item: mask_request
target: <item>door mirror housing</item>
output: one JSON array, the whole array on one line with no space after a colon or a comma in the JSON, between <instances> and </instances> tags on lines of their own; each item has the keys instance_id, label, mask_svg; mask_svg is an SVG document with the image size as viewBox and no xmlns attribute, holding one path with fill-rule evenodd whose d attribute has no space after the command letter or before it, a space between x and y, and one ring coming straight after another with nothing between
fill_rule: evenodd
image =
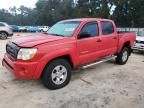
<instances>
[{"instance_id":1,"label":"door mirror housing","mask_svg":"<svg viewBox=\"0 0 144 108\"><path fill-rule=\"evenodd\" d=\"M78 35L78 39L87 38L91 36L88 32L83 32Z\"/></svg>"}]
</instances>

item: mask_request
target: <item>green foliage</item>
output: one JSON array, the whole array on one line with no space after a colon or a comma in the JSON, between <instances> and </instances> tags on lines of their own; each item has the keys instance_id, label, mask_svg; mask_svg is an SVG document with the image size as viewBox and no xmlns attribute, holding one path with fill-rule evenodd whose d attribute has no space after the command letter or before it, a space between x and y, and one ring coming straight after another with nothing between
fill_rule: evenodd
<instances>
[{"instance_id":1,"label":"green foliage","mask_svg":"<svg viewBox=\"0 0 144 108\"><path fill-rule=\"evenodd\" d=\"M34 25L36 21L35 17L37 14L37 12L35 10L28 8L24 6L21 6L21 7L17 9L16 7L13 7L8 10L2 9L0 11L0 21L2 22L6 22L10 24L23 25Z\"/></svg>"},{"instance_id":2,"label":"green foliage","mask_svg":"<svg viewBox=\"0 0 144 108\"><path fill-rule=\"evenodd\" d=\"M38 14L37 17L38 17L37 22L39 22L39 24L44 24L51 25L60 20L70 18L72 17L74 12L73 11L74 8L72 7L73 5L73 1L71 0L49 0L47 1L43 0L39 0L36 5L37 8L36 9Z\"/></svg>"},{"instance_id":3,"label":"green foliage","mask_svg":"<svg viewBox=\"0 0 144 108\"><path fill-rule=\"evenodd\" d=\"M36 8L32 9L22 6L19 8L13 7L8 10L2 9L0 9L0 21L8 22L9 24L26 25L52 25L56 22L60 20L74 18L90 17L97 18L95 17L113 19L119 27L144 27L144 0L39 0L36 4Z\"/></svg>"},{"instance_id":4,"label":"green foliage","mask_svg":"<svg viewBox=\"0 0 144 108\"><path fill-rule=\"evenodd\" d=\"M144 27L144 0L118 0L116 1L115 2L116 8L112 17L113 17L113 18L117 24L118 25L122 27Z\"/></svg>"}]
</instances>

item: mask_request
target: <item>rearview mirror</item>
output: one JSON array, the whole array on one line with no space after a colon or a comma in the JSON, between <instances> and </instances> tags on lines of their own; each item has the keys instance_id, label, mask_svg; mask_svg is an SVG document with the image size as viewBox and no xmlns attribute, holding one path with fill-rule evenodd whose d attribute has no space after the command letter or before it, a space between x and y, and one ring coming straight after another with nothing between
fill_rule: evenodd
<instances>
[{"instance_id":1,"label":"rearview mirror","mask_svg":"<svg viewBox=\"0 0 144 108\"><path fill-rule=\"evenodd\" d=\"M78 37L79 39L86 38L92 36L87 32L83 32L79 34Z\"/></svg>"}]
</instances>

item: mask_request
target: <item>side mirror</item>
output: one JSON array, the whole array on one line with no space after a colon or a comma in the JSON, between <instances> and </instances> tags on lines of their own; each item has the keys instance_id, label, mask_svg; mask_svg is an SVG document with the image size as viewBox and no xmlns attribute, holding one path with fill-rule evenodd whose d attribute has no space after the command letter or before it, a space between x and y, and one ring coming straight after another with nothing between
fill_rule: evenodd
<instances>
[{"instance_id":1,"label":"side mirror","mask_svg":"<svg viewBox=\"0 0 144 108\"><path fill-rule=\"evenodd\" d=\"M79 39L86 38L92 36L87 32L83 32L79 34L78 37Z\"/></svg>"}]
</instances>

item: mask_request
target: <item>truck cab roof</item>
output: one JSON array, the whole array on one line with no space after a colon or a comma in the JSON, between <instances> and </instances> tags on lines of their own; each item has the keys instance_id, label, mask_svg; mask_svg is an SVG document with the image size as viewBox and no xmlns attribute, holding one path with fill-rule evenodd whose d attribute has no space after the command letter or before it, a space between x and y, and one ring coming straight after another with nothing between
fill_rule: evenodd
<instances>
[{"instance_id":1,"label":"truck cab roof","mask_svg":"<svg viewBox=\"0 0 144 108\"><path fill-rule=\"evenodd\" d=\"M71 19L63 20L60 22L67 21L113 21L109 19L94 18L77 18L75 19Z\"/></svg>"}]
</instances>

